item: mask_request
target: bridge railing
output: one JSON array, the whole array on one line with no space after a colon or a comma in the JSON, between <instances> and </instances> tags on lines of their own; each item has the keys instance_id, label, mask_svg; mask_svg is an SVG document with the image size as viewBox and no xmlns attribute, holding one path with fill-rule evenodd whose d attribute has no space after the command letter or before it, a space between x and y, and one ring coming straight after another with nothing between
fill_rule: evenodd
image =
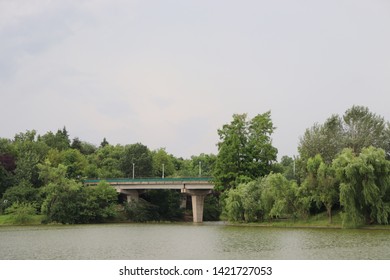
<instances>
[{"instance_id":1,"label":"bridge railing","mask_svg":"<svg viewBox=\"0 0 390 280\"><path fill-rule=\"evenodd\" d=\"M89 184L95 184L100 182L101 181L105 181L109 183L127 183L135 182L133 183L142 182L184 182L182 181L191 182L205 182L203 181L211 182L213 178L211 177L181 177L171 178L167 177L169 178L134 178L136 179L128 178L118 178L96 179L86 179L85 178L84 183Z\"/></svg>"}]
</instances>

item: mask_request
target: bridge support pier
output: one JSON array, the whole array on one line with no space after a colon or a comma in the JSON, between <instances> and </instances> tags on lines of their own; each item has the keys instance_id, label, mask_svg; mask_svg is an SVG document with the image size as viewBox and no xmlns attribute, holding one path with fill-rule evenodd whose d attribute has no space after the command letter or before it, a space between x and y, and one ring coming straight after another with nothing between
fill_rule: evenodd
<instances>
[{"instance_id":1,"label":"bridge support pier","mask_svg":"<svg viewBox=\"0 0 390 280\"><path fill-rule=\"evenodd\" d=\"M134 189L135 190L121 190L121 193L125 194L127 197L127 202L129 203L134 202L138 202L139 198L139 191Z\"/></svg>"},{"instance_id":2,"label":"bridge support pier","mask_svg":"<svg viewBox=\"0 0 390 280\"><path fill-rule=\"evenodd\" d=\"M188 190L187 188L186 193L190 195L191 195L192 201L193 223L201 223L204 221L203 220L204 200L207 195L211 193L211 190Z\"/></svg>"}]
</instances>

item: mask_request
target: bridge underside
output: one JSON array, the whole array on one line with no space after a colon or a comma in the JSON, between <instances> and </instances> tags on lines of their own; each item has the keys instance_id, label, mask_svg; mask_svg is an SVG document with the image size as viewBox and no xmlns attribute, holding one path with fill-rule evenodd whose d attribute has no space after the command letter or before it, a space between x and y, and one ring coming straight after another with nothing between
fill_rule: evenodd
<instances>
[{"instance_id":1,"label":"bridge underside","mask_svg":"<svg viewBox=\"0 0 390 280\"><path fill-rule=\"evenodd\" d=\"M125 181L107 180L107 182L119 192L127 196L127 200L130 204L133 201L138 201L140 193L141 193L145 190L154 189L174 189L181 190L182 193L191 196L192 202L193 222L198 223L203 222L203 217L204 201L206 196L211 193L211 191L215 186L207 180L203 180L198 179L189 181L174 179L164 179L166 180L139 181L129 180ZM88 185L96 185L100 180L90 180L85 183Z\"/></svg>"}]
</instances>

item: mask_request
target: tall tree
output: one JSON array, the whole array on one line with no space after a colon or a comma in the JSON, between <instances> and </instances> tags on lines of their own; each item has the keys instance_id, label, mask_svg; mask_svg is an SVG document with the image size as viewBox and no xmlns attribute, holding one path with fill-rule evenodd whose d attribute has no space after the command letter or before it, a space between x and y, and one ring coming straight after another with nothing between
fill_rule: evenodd
<instances>
[{"instance_id":1,"label":"tall tree","mask_svg":"<svg viewBox=\"0 0 390 280\"><path fill-rule=\"evenodd\" d=\"M327 211L328 218L330 224L332 221L332 209L334 205L338 202L339 196L339 188L335 173L333 166L325 163L319 154L314 157L309 159L307 163L308 175L305 181L305 183L311 192L313 199L317 204L318 208L319 206L324 205Z\"/></svg>"},{"instance_id":2,"label":"tall tree","mask_svg":"<svg viewBox=\"0 0 390 280\"><path fill-rule=\"evenodd\" d=\"M147 146L140 143L128 145L125 148L123 156L121 160L121 169L125 176L130 177L132 176L133 165L134 163L134 176L139 178L140 177L148 177L152 176L153 166L153 162L151 153Z\"/></svg>"},{"instance_id":3,"label":"tall tree","mask_svg":"<svg viewBox=\"0 0 390 280\"><path fill-rule=\"evenodd\" d=\"M340 202L343 207L344 214L343 217L343 225L355 227L363 223L371 223L388 224L389 220L390 210L390 163L386 158L384 150L372 147L363 148L361 153L357 156L350 148L345 150L335 159L334 164L337 176L340 181Z\"/></svg>"},{"instance_id":4,"label":"tall tree","mask_svg":"<svg viewBox=\"0 0 390 280\"><path fill-rule=\"evenodd\" d=\"M354 106L348 110L347 110L343 117L344 123L344 129L346 133L346 147L351 148L355 154L359 154L364 147L374 146L375 147L384 149L389 154L389 146L390 142L389 135L389 123L385 122L384 118L369 111L368 107Z\"/></svg>"},{"instance_id":5,"label":"tall tree","mask_svg":"<svg viewBox=\"0 0 390 280\"><path fill-rule=\"evenodd\" d=\"M249 121L247 121L247 114L235 114L231 123L223 125L222 129L217 130L221 141L218 144L218 153L215 165L215 170L214 174L217 185L223 188L230 188L235 186L241 181L249 181L258 177L270 173L271 166L276 159L277 149L272 146L271 135L275 129L272 124L270 112L259 114Z\"/></svg>"},{"instance_id":6,"label":"tall tree","mask_svg":"<svg viewBox=\"0 0 390 280\"><path fill-rule=\"evenodd\" d=\"M315 124L310 128L306 130L303 136L300 140L298 148L299 153L302 160L306 163L308 159L314 157L318 154L321 155L322 159L329 165L339 152L340 153L345 145L344 134L344 130L342 120L338 115L334 115L326 120L324 124Z\"/></svg>"},{"instance_id":7,"label":"tall tree","mask_svg":"<svg viewBox=\"0 0 390 280\"><path fill-rule=\"evenodd\" d=\"M153 172L153 176L160 177L165 176L163 177L167 177L173 175L175 171L175 168L173 163L172 158L163 148L161 148L157 150L152 152Z\"/></svg>"}]
</instances>

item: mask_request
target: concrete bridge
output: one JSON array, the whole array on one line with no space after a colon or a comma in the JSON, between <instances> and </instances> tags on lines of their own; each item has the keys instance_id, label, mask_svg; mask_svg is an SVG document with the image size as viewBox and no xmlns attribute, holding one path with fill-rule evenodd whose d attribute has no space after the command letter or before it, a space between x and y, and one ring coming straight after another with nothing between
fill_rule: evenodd
<instances>
[{"instance_id":1,"label":"concrete bridge","mask_svg":"<svg viewBox=\"0 0 390 280\"><path fill-rule=\"evenodd\" d=\"M198 223L203 222L203 212L205 196L209 194L214 187L213 183L211 181L212 178L149 178L145 179L105 179L106 182L116 189L116 191L126 195L128 202L139 200L139 194L148 189L176 189L187 195L190 195L192 199L193 222ZM103 180L97 179L89 179L84 182L87 185L96 185Z\"/></svg>"}]
</instances>

